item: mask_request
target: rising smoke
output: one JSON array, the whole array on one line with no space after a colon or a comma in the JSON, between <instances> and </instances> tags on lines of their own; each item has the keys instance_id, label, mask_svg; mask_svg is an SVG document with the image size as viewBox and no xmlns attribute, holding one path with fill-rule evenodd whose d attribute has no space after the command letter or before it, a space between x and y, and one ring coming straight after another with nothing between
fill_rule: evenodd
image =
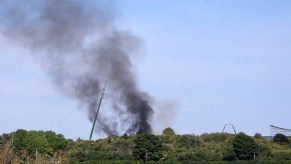
<instances>
[{"instance_id":1,"label":"rising smoke","mask_svg":"<svg viewBox=\"0 0 291 164\"><path fill-rule=\"evenodd\" d=\"M108 80L107 95L106 101L111 103L109 109L101 110L95 131L102 131L109 135L117 135L125 132L129 134L140 133L151 133L152 129L150 123L153 111L150 105L151 97L146 93L141 91L137 86L132 59L134 54L136 54L141 44L141 39L129 31L124 31L117 29L114 25L114 16L116 13L111 1L105 1L59 0L0 0L0 29L1 33L13 43L24 47L30 50L32 55L39 61L44 69L48 74L57 90L68 97L77 100L79 105L85 108L88 112L88 118L92 122L96 111L97 104L100 94L100 88L105 80Z\"/></svg>"}]
</instances>

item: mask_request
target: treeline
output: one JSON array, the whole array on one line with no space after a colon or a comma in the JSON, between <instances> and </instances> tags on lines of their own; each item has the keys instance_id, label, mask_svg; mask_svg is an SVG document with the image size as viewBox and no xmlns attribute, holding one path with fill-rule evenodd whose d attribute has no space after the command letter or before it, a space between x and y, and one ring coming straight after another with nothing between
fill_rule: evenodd
<instances>
[{"instance_id":1,"label":"treeline","mask_svg":"<svg viewBox=\"0 0 291 164\"><path fill-rule=\"evenodd\" d=\"M63 135L50 131L28 131L21 129L9 134L4 134L0 136L0 163L80 163L142 163L147 162L156 163L199 163L203 162L208 163L227 163L231 162L238 163L248 163L253 162L270 163L280 161L280 163L291 163L291 146L290 139L282 134L276 134L272 140L266 140L258 133L253 138L243 133L234 134L220 133L216 133L197 135L178 135L170 128L166 128L161 135L143 134L131 136L126 135L120 136L111 136L107 138L91 141L78 139L75 141L69 139L65 139Z\"/></svg>"}]
</instances>

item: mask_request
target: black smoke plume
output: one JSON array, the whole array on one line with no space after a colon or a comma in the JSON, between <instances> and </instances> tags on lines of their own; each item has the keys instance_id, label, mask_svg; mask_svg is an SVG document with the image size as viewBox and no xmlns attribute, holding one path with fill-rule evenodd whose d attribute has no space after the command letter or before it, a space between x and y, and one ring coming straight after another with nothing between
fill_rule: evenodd
<instances>
[{"instance_id":1,"label":"black smoke plume","mask_svg":"<svg viewBox=\"0 0 291 164\"><path fill-rule=\"evenodd\" d=\"M79 105L85 108L88 112L88 118L92 122L96 111L97 104L100 94L100 88L105 80L108 80L107 97L105 101L110 102L108 109L101 109L97 124L95 131L102 131L109 135L117 135L125 132L130 134L139 133L151 133L152 129L150 123L153 111L150 105L151 97L146 93L141 91L137 85L132 58L137 54L142 40L129 31L122 31L115 27L114 22L114 18L116 14L112 1L54 0L0 0L0 30L3 36L7 38L14 44L22 46L30 50L32 55L38 60L51 79L54 85L61 93L70 98L77 100Z\"/></svg>"}]
</instances>

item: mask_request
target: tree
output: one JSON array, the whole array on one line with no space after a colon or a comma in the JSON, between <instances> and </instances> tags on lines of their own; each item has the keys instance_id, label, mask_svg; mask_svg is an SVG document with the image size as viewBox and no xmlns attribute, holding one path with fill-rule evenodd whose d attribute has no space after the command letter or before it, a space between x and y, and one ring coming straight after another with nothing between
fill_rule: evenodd
<instances>
[{"instance_id":1,"label":"tree","mask_svg":"<svg viewBox=\"0 0 291 164\"><path fill-rule=\"evenodd\" d=\"M177 137L177 142L176 140L178 147L191 148L196 147L198 145L199 141L198 137L197 137L193 135L187 134L189 135L185 134L187 135L179 135L175 136Z\"/></svg>"},{"instance_id":2,"label":"tree","mask_svg":"<svg viewBox=\"0 0 291 164\"><path fill-rule=\"evenodd\" d=\"M236 156L239 160L248 160L253 159L255 153L256 157L258 153L258 146L251 137L241 132L242 133L237 134L234 139L233 144L233 149Z\"/></svg>"},{"instance_id":3,"label":"tree","mask_svg":"<svg viewBox=\"0 0 291 164\"><path fill-rule=\"evenodd\" d=\"M263 138L261 134L259 133L255 133L254 138L261 139Z\"/></svg>"},{"instance_id":4,"label":"tree","mask_svg":"<svg viewBox=\"0 0 291 164\"><path fill-rule=\"evenodd\" d=\"M11 135L13 139L13 144L15 148L15 151L18 152L25 150L27 146L27 133L28 133L27 131L23 129L20 129L15 132L11 133Z\"/></svg>"},{"instance_id":5,"label":"tree","mask_svg":"<svg viewBox=\"0 0 291 164\"><path fill-rule=\"evenodd\" d=\"M25 142L26 146L25 149L31 156L35 156L36 154L36 152L42 154L48 154L52 155L53 153L53 149L50 145L46 138L45 139L45 135L43 131L28 131L27 134Z\"/></svg>"},{"instance_id":6,"label":"tree","mask_svg":"<svg viewBox=\"0 0 291 164\"><path fill-rule=\"evenodd\" d=\"M164 135L171 135L171 136L175 135L175 133L173 129L169 127L167 128L165 128L162 133Z\"/></svg>"},{"instance_id":7,"label":"tree","mask_svg":"<svg viewBox=\"0 0 291 164\"><path fill-rule=\"evenodd\" d=\"M288 137L283 134L278 133L274 136L273 140L274 142L279 143L289 143L289 139L287 138Z\"/></svg>"},{"instance_id":8,"label":"tree","mask_svg":"<svg viewBox=\"0 0 291 164\"><path fill-rule=\"evenodd\" d=\"M51 131L48 131L44 132L45 137L47 140L49 144L54 150L55 151L61 150L65 150L68 144L67 140L66 140L62 134L56 134L55 132Z\"/></svg>"},{"instance_id":9,"label":"tree","mask_svg":"<svg viewBox=\"0 0 291 164\"><path fill-rule=\"evenodd\" d=\"M36 153L52 155L57 151L60 150L65 150L68 143L67 142L63 135L59 134L58 136L55 132L49 131L28 131L21 129L20 129L13 133L12 132L13 143L16 152L19 154L27 152L30 156L34 156Z\"/></svg>"},{"instance_id":10,"label":"tree","mask_svg":"<svg viewBox=\"0 0 291 164\"><path fill-rule=\"evenodd\" d=\"M231 161L235 160L236 159L236 155L233 150L229 149L227 150L223 153L222 160Z\"/></svg>"},{"instance_id":11,"label":"tree","mask_svg":"<svg viewBox=\"0 0 291 164\"><path fill-rule=\"evenodd\" d=\"M158 137L152 134L141 134L137 136L137 137L134 141L134 147L133 154L137 160L141 159L145 161L153 160L154 161L159 161L162 156L162 146L161 142Z\"/></svg>"},{"instance_id":12,"label":"tree","mask_svg":"<svg viewBox=\"0 0 291 164\"><path fill-rule=\"evenodd\" d=\"M173 129L168 127L169 128L165 128L162 133L162 137L163 143L174 144L175 142L176 137L175 133Z\"/></svg>"},{"instance_id":13,"label":"tree","mask_svg":"<svg viewBox=\"0 0 291 164\"><path fill-rule=\"evenodd\" d=\"M126 133L124 133L122 137L123 139L127 139L128 138L128 134Z\"/></svg>"}]
</instances>

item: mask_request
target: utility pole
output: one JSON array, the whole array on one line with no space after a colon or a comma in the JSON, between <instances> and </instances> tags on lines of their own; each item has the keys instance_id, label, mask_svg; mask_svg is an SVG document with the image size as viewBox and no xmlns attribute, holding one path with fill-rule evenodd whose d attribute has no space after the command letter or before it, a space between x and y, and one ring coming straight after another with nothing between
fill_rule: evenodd
<instances>
[{"instance_id":1,"label":"utility pole","mask_svg":"<svg viewBox=\"0 0 291 164\"><path fill-rule=\"evenodd\" d=\"M93 124L89 138L89 142L92 138L93 133L97 118L98 114L101 104L102 100L104 97L105 89L107 81L106 80L103 88L102 91L99 101L99 102L96 113L93 123Z\"/></svg>"}]
</instances>

